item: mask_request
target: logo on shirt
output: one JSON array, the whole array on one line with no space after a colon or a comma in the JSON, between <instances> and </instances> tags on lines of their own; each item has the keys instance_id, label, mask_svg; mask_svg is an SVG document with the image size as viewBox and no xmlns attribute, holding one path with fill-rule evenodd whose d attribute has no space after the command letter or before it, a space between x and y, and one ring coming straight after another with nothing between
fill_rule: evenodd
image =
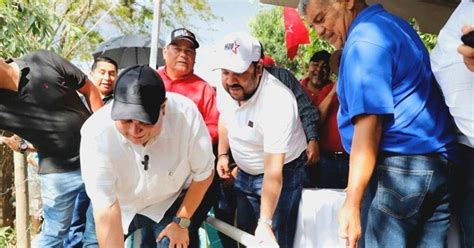
<instances>
[{"instance_id":1,"label":"logo on shirt","mask_svg":"<svg viewBox=\"0 0 474 248\"><path fill-rule=\"evenodd\" d=\"M253 128L254 124L253 121L249 120L248 125L249 127Z\"/></svg>"},{"instance_id":2,"label":"logo on shirt","mask_svg":"<svg viewBox=\"0 0 474 248\"><path fill-rule=\"evenodd\" d=\"M44 89L48 89L49 87L48 83L43 83L41 84Z\"/></svg>"}]
</instances>

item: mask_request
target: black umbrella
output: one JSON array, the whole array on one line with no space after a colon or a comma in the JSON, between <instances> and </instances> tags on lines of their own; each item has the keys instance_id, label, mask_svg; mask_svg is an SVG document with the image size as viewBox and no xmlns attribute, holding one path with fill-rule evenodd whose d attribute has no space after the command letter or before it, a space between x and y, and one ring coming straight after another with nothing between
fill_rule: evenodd
<instances>
[{"instance_id":1,"label":"black umbrella","mask_svg":"<svg viewBox=\"0 0 474 248\"><path fill-rule=\"evenodd\" d=\"M93 54L94 59L98 57L103 56L110 58L116 61L118 65L119 69L124 68L135 65L142 65L149 64L150 52L151 39L149 36L135 35L126 35L112 38L100 44L96 50ZM164 46L164 41L160 40L158 50L158 55L157 61L159 67L164 64L162 53L162 49Z\"/></svg>"}]
</instances>

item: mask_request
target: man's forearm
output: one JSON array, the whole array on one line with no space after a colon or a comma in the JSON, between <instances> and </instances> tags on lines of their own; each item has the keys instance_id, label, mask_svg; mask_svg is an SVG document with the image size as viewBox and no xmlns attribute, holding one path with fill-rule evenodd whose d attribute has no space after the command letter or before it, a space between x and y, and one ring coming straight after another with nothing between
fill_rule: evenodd
<instances>
[{"instance_id":1,"label":"man's forearm","mask_svg":"<svg viewBox=\"0 0 474 248\"><path fill-rule=\"evenodd\" d=\"M350 158L350 165L349 178L346 201L360 208L364 192L369 182L375 167L378 153L382 130L382 117L374 115L364 115L356 118L355 123L355 127Z\"/></svg>"},{"instance_id":2,"label":"man's forearm","mask_svg":"<svg viewBox=\"0 0 474 248\"><path fill-rule=\"evenodd\" d=\"M87 102L92 112L96 112L99 108L103 106L103 103L100 96L98 89L87 79L85 84L79 90L80 93L84 95Z\"/></svg>"},{"instance_id":3,"label":"man's forearm","mask_svg":"<svg viewBox=\"0 0 474 248\"><path fill-rule=\"evenodd\" d=\"M102 209L98 210L94 209L94 218L96 225L97 238L100 248L120 248L124 247L124 237L122 228L121 217L121 212L120 207L117 200L112 206Z\"/></svg>"},{"instance_id":4,"label":"man's forearm","mask_svg":"<svg viewBox=\"0 0 474 248\"><path fill-rule=\"evenodd\" d=\"M183 200L183 201L176 214L176 216L186 218L191 218L196 210L199 206L203 199L208 189L212 182L214 175L214 170L207 179L198 182L193 180L188 189Z\"/></svg>"},{"instance_id":5,"label":"man's forearm","mask_svg":"<svg viewBox=\"0 0 474 248\"><path fill-rule=\"evenodd\" d=\"M277 205L281 191L283 182L283 170L285 154L266 154L264 160L265 167L264 172L262 187L261 199L260 214L260 218L271 220Z\"/></svg>"},{"instance_id":6,"label":"man's forearm","mask_svg":"<svg viewBox=\"0 0 474 248\"><path fill-rule=\"evenodd\" d=\"M218 155L223 154L227 154L229 151L229 143L227 133L227 129L224 124L221 120L219 120L218 127L219 136L218 145Z\"/></svg>"}]
</instances>

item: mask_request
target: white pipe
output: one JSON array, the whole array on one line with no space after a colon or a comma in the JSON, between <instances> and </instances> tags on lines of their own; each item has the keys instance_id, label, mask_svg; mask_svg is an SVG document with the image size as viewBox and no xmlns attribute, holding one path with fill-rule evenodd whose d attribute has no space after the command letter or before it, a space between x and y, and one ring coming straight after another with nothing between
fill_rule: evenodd
<instances>
[{"instance_id":1,"label":"white pipe","mask_svg":"<svg viewBox=\"0 0 474 248\"><path fill-rule=\"evenodd\" d=\"M158 68L157 67L158 50L159 38L160 25L161 5L162 1L160 0L154 0L153 18L152 29L151 46L149 62L149 66L154 69Z\"/></svg>"},{"instance_id":2,"label":"white pipe","mask_svg":"<svg viewBox=\"0 0 474 248\"><path fill-rule=\"evenodd\" d=\"M258 247L263 248L263 247L268 248L278 248L278 245L272 244L262 243L257 240L256 237L235 227L228 224L220 220L213 217L209 216L206 221L211 225L218 231L224 234L242 244L247 247L256 248Z\"/></svg>"}]
</instances>

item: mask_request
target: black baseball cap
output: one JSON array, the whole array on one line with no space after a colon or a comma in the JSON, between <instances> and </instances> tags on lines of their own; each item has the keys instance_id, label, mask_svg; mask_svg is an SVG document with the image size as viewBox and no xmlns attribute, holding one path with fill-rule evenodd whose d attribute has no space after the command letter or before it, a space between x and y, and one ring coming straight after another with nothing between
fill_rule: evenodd
<instances>
[{"instance_id":1,"label":"black baseball cap","mask_svg":"<svg viewBox=\"0 0 474 248\"><path fill-rule=\"evenodd\" d=\"M196 39L195 34L185 28L177 28L179 29L174 29L171 33L170 38L170 42L169 40L168 44L174 44L177 40L184 39L189 41L193 44L193 48L195 49L199 48L199 44Z\"/></svg>"},{"instance_id":2,"label":"black baseball cap","mask_svg":"<svg viewBox=\"0 0 474 248\"><path fill-rule=\"evenodd\" d=\"M125 69L119 76L116 83L114 91L114 100L112 108L111 117L114 120L137 120L149 124L155 124L158 120L160 112L160 107L166 99L166 93L164 84L158 73L147 65L137 65Z\"/></svg>"}]
</instances>

